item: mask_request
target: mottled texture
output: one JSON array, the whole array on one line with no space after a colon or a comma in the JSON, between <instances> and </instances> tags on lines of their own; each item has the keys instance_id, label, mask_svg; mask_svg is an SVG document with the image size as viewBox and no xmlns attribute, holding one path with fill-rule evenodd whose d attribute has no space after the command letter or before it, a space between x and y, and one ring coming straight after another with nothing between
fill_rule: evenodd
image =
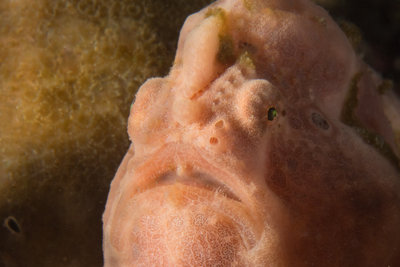
<instances>
[{"instance_id":1,"label":"mottled texture","mask_svg":"<svg viewBox=\"0 0 400 267\"><path fill-rule=\"evenodd\" d=\"M128 130L132 143L112 183L104 216L104 257L106 266L386 266L400 266L400 197L399 102L388 92L382 96L383 80L359 58L346 36L323 9L306 0L221 0L189 17L181 31L174 64L168 76L148 80L139 90L130 114Z\"/></svg>"},{"instance_id":2,"label":"mottled texture","mask_svg":"<svg viewBox=\"0 0 400 267\"><path fill-rule=\"evenodd\" d=\"M138 87L146 78L167 73L173 58L178 32L186 16L203 6L209 1L191 1L191 6L180 0L175 1L101 0L94 1L34 0L0 0L0 266L10 267L15 266L102 266L101 237L101 215L104 209L109 184L122 157L129 145L126 130L130 104Z\"/></svg>"}]
</instances>

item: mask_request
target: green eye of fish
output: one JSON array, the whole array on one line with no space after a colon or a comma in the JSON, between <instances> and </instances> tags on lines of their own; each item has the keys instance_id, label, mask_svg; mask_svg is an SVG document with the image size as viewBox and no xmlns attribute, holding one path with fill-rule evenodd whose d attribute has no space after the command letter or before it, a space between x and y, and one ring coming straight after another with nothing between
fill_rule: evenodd
<instances>
[{"instance_id":1,"label":"green eye of fish","mask_svg":"<svg viewBox=\"0 0 400 267\"><path fill-rule=\"evenodd\" d=\"M268 113L267 117L269 121L275 120L274 119L276 116L277 118L278 113L275 107L271 107L268 109Z\"/></svg>"}]
</instances>

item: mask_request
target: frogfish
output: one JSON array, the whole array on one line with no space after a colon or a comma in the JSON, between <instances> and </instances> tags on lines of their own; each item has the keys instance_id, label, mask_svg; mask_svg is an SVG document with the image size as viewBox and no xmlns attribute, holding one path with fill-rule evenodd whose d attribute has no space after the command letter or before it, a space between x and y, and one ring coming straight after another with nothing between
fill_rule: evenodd
<instances>
[{"instance_id":1,"label":"frogfish","mask_svg":"<svg viewBox=\"0 0 400 267\"><path fill-rule=\"evenodd\" d=\"M132 143L112 182L103 219L103 249L105 266L389 266L400 266L400 101L385 80L362 60L345 34L326 11L309 0L219 0L187 18L181 30L173 66L166 77L148 79L137 92L129 115L128 132Z\"/></svg>"}]
</instances>

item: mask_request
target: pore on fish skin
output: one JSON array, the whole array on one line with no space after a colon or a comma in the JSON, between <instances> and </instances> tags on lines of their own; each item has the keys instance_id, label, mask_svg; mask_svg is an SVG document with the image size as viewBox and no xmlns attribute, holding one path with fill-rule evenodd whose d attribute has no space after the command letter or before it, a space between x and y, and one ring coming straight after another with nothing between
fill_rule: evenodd
<instances>
[{"instance_id":1,"label":"pore on fish skin","mask_svg":"<svg viewBox=\"0 0 400 267\"><path fill-rule=\"evenodd\" d=\"M357 57L345 35L323 9L306 0L226 0L218 1L187 19L181 31L175 60L168 77L149 79L138 92L130 114L128 130L132 143L112 183L103 219L104 235L103 245L105 266L400 266L400 243L399 100L381 94L382 79Z\"/></svg>"}]
</instances>

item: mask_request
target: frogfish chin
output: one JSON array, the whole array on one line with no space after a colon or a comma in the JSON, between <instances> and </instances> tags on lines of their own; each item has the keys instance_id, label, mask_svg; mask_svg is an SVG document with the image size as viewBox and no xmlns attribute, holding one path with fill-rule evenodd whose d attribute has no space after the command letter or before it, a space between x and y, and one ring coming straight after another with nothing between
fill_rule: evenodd
<instances>
[{"instance_id":1,"label":"frogfish chin","mask_svg":"<svg viewBox=\"0 0 400 267\"><path fill-rule=\"evenodd\" d=\"M168 77L148 79L139 89L130 113L128 131L132 143L112 183L103 219L103 245L105 266L400 266L400 102L390 91L382 93L383 80L357 56L345 35L325 11L308 0L221 0L188 17L181 31L174 63Z\"/></svg>"}]
</instances>

